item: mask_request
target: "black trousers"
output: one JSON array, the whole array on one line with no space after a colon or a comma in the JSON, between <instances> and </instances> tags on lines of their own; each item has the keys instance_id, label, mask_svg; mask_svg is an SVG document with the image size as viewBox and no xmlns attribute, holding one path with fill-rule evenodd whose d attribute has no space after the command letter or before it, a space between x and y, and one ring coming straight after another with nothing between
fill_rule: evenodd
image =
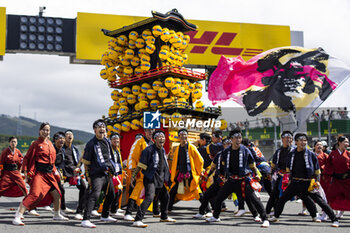
<instances>
[{"instance_id":1,"label":"black trousers","mask_svg":"<svg viewBox=\"0 0 350 233\"><path fill-rule=\"evenodd\" d=\"M80 185L76 185L76 186L79 190L79 195L78 206L76 212L77 213L82 214L86 203L86 198L85 196L87 188L85 183L81 180L81 181ZM60 183L62 182L58 182L58 185L60 189L62 197L61 198L61 209L64 210L66 209L65 196L65 190L63 184Z\"/></svg>"},{"instance_id":2,"label":"black trousers","mask_svg":"<svg viewBox=\"0 0 350 233\"><path fill-rule=\"evenodd\" d=\"M119 192L115 193L115 197L111 205L111 213L116 213L120 206L119 205L119 199L122 192L123 191L119 190L117 191Z\"/></svg>"},{"instance_id":3,"label":"black trousers","mask_svg":"<svg viewBox=\"0 0 350 233\"><path fill-rule=\"evenodd\" d=\"M322 209L328 216L331 220L332 222L337 221L338 221L334 212L332 209L321 196L318 192L314 193L309 192L309 195L312 200L319 205Z\"/></svg>"},{"instance_id":4,"label":"black trousers","mask_svg":"<svg viewBox=\"0 0 350 233\"><path fill-rule=\"evenodd\" d=\"M272 187L271 180L270 181L267 177L269 176L266 174L262 174L262 177L260 182L261 184L264 188L266 192L270 195L272 191Z\"/></svg>"},{"instance_id":5,"label":"black trousers","mask_svg":"<svg viewBox=\"0 0 350 233\"><path fill-rule=\"evenodd\" d=\"M279 175L278 176L275 182L274 183L272 191L271 191L269 199L266 205L266 213L271 213L272 208L276 209L276 206L279 199L280 192L279 185L281 181L282 177L283 176Z\"/></svg>"},{"instance_id":6,"label":"black trousers","mask_svg":"<svg viewBox=\"0 0 350 233\"><path fill-rule=\"evenodd\" d=\"M58 184L61 194L61 207L59 207L63 210L67 209L66 208L65 197L65 190L62 183L61 182L60 180L58 183Z\"/></svg>"},{"instance_id":7,"label":"black trousers","mask_svg":"<svg viewBox=\"0 0 350 233\"><path fill-rule=\"evenodd\" d=\"M82 180L81 180L79 185L76 185L76 186L79 190L79 195L78 206L76 212L77 213L82 214L84 209L86 205L87 199L86 197L87 193L87 188L86 183Z\"/></svg>"},{"instance_id":8,"label":"black trousers","mask_svg":"<svg viewBox=\"0 0 350 233\"><path fill-rule=\"evenodd\" d=\"M316 207L314 203L311 199L310 197L310 193L308 192L308 188L310 184L310 181L300 181L292 180L291 182L281 197L278 201L276 206L274 215L277 219L280 216L283 211L284 206L286 202L296 195L303 200L306 207L310 213L310 214L313 218L316 217L317 211Z\"/></svg>"},{"instance_id":9,"label":"black trousers","mask_svg":"<svg viewBox=\"0 0 350 233\"><path fill-rule=\"evenodd\" d=\"M136 205L138 209L138 207L135 200L130 198L129 199L127 205L126 212L125 210L125 215L131 215L133 210L135 207ZM158 215L159 213L159 201L157 196L156 195L153 201L153 213L154 215Z\"/></svg>"},{"instance_id":10,"label":"black trousers","mask_svg":"<svg viewBox=\"0 0 350 233\"><path fill-rule=\"evenodd\" d=\"M87 196L87 202L85 207L84 216L83 220L90 220L91 213L101 192L101 191L105 191L106 195L102 211L102 217L107 218L109 215L109 210L113 201L115 197L113 182L111 177L103 174L104 175L98 175L91 177L91 190Z\"/></svg>"},{"instance_id":11,"label":"black trousers","mask_svg":"<svg viewBox=\"0 0 350 233\"><path fill-rule=\"evenodd\" d=\"M245 210L244 203L246 203L250 212L252 213L253 217L254 217L258 216L258 212L255 206L254 206L249 198L247 199L245 199L241 196L243 195L237 195L237 201L238 199L239 208L237 209L241 210Z\"/></svg>"},{"instance_id":12,"label":"black trousers","mask_svg":"<svg viewBox=\"0 0 350 233\"><path fill-rule=\"evenodd\" d=\"M164 184L162 188L155 188L155 184L145 179L144 178L143 182L145 190L145 198L141 205L138 208L137 215L136 213L135 221L141 221L144 217L145 213L150 205L154 199L159 200L160 202L161 219L167 219L168 217L169 194Z\"/></svg>"},{"instance_id":13,"label":"black trousers","mask_svg":"<svg viewBox=\"0 0 350 233\"><path fill-rule=\"evenodd\" d=\"M228 179L224 185L220 190L217 195L214 206L214 211L213 216L218 219L221 211L221 203L226 199L228 195L234 192L236 193L237 197L242 196L241 186L242 180L238 180ZM258 212L260 216L263 221L267 219L266 213L263 205L259 198L256 196L254 191L250 185L249 182L246 182L245 187L245 200L250 200L255 207L256 207Z\"/></svg>"},{"instance_id":14,"label":"black trousers","mask_svg":"<svg viewBox=\"0 0 350 233\"><path fill-rule=\"evenodd\" d=\"M203 215L207 212L208 205L210 201L214 198L219 191L221 187L220 188L219 182L217 182L215 181L207 190L202 196L200 200L201 202L201 204L199 208L199 212L202 216Z\"/></svg>"},{"instance_id":15,"label":"black trousers","mask_svg":"<svg viewBox=\"0 0 350 233\"><path fill-rule=\"evenodd\" d=\"M169 193L170 197L168 208L169 211L172 211L175 200L176 194L177 194L178 184L180 184L176 181L174 182L176 182L172 189L171 189Z\"/></svg>"}]
</instances>

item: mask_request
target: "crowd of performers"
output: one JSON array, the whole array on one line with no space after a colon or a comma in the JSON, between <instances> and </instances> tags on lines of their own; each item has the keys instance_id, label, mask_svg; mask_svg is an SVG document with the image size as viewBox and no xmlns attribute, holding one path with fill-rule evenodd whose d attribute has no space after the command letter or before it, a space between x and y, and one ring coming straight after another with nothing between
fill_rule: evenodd
<instances>
[{"instance_id":1,"label":"crowd of performers","mask_svg":"<svg viewBox=\"0 0 350 233\"><path fill-rule=\"evenodd\" d=\"M153 211L153 217L159 217L161 222L177 222L169 216L175 202L181 200L199 200L200 206L193 219L202 219L208 222L220 222L220 213L227 209L224 202L230 195L238 207L235 216L243 216L246 212L244 206L246 202L255 222L261 222L261 227L269 227L270 223L278 221L287 202L299 197L303 202L303 211L298 214L306 215L306 208L315 222L330 220L333 227L339 227L339 220L343 215L343 211L350 211L350 152L346 151L350 140L342 135L329 152L321 141L316 141L313 150L307 148L308 136L303 133L295 134L293 144L293 134L287 130L281 134L282 146L275 151L271 161L267 161L259 149L247 140L243 139L240 128L232 130L227 138L222 138L222 131L214 131L211 136L205 132L201 134L196 146L188 142L188 132L185 128L178 131L180 143L167 154L164 148L166 134L162 130L144 129L144 135L137 135L126 161L122 161L120 150L120 135L112 132L110 139L106 137L106 124L102 119L92 123L95 135L86 145L82 157L77 147L73 144L74 136L71 130L54 133L53 144L50 140L50 123L44 123L40 126L38 139L32 143L25 157L17 148L17 137L9 137L9 146L0 155L0 196L11 197L24 197L17 210L12 223L24 227L23 216L26 210L32 215L39 215L35 208L53 205L53 220L68 221L67 213L75 213L74 219L81 220L81 227L96 228L95 224L90 221L91 216L100 216L100 220L106 222L116 222L116 217L122 217L126 221L131 221L134 227L148 227L143 221L147 210ZM64 183L66 183L79 189L79 197L76 211L66 207ZM269 195L269 200L264 208L259 193L263 187ZM121 209L122 191L126 197L127 203L125 211ZM322 213L317 213L316 204L322 208ZM30 187L28 192L26 182Z\"/></svg>"}]
</instances>

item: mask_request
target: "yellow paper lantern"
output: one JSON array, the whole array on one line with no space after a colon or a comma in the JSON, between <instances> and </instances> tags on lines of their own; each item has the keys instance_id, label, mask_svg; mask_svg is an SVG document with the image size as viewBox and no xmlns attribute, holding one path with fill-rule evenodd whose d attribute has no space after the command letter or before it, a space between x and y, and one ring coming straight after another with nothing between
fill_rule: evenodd
<instances>
[{"instance_id":1,"label":"yellow paper lantern","mask_svg":"<svg viewBox=\"0 0 350 233\"><path fill-rule=\"evenodd\" d=\"M204 109L204 104L201 100L197 100L199 101L196 101L195 106L196 110L203 111Z\"/></svg>"},{"instance_id":2,"label":"yellow paper lantern","mask_svg":"<svg viewBox=\"0 0 350 233\"><path fill-rule=\"evenodd\" d=\"M130 131L130 122L126 121L122 122L121 126L122 126L121 130L122 128L122 131L126 132Z\"/></svg>"},{"instance_id":3,"label":"yellow paper lantern","mask_svg":"<svg viewBox=\"0 0 350 233\"><path fill-rule=\"evenodd\" d=\"M134 40L129 40L128 45L129 48L131 49L135 49L136 48L136 44Z\"/></svg>"},{"instance_id":4,"label":"yellow paper lantern","mask_svg":"<svg viewBox=\"0 0 350 233\"><path fill-rule=\"evenodd\" d=\"M199 89L195 89L193 93L194 98L199 99L202 97L202 91Z\"/></svg>"},{"instance_id":5,"label":"yellow paper lantern","mask_svg":"<svg viewBox=\"0 0 350 233\"><path fill-rule=\"evenodd\" d=\"M139 66L140 64L140 58L136 56L134 56L131 61L131 65L135 67Z\"/></svg>"},{"instance_id":6,"label":"yellow paper lantern","mask_svg":"<svg viewBox=\"0 0 350 233\"><path fill-rule=\"evenodd\" d=\"M123 46L125 46L127 44L128 40L128 38L124 35L122 35L117 38L117 43Z\"/></svg>"},{"instance_id":7,"label":"yellow paper lantern","mask_svg":"<svg viewBox=\"0 0 350 233\"><path fill-rule=\"evenodd\" d=\"M123 71L124 77L127 76L132 76L133 74L133 68L129 66L126 66Z\"/></svg>"},{"instance_id":8,"label":"yellow paper lantern","mask_svg":"<svg viewBox=\"0 0 350 233\"><path fill-rule=\"evenodd\" d=\"M156 107L160 106L160 101L155 99L153 99L150 103L150 107L153 108L158 108Z\"/></svg>"},{"instance_id":9,"label":"yellow paper lantern","mask_svg":"<svg viewBox=\"0 0 350 233\"><path fill-rule=\"evenodd\" d=\"M150 54L149 56L146 52L145 54L142 54L140 58L141 58L140 61L143 62L150 62L150 58L151 60L150 56Z\"/></svg>"},{"instance_id":10,"label":"yellow paper lantern","mask_svg":"<svg viewBox=\"0 0 350 233\"><path fill-rule=\"evenodd\" d=\"M180 88L180 91L178 95L180 95L178 96L183 98L185 95L185 89L182 85Z\"/></svg>"},{"instance_id":11,"label":"yellow paper lantern","mask_svg":"<svg viewBox=\"0 0 350 233\"><path fill-rule=\"evenodd\" d=\"M157 95L157 92L155 90L151 89L150 88L147 92L147 98L150 99L155 99Z\"/></svg>"},{"instance_id":12,"label":"yellow paper lantern","mask_svg":"<svg viewBox=\"0 0 350 233\"><path fill-rule=\"evenodd\" d=\"M127 106L128 102L127 104L127 99L124 97L121 98L120 97L118 101L121 106Z\"/></svg>"},{"instance_id":13,"label":"yellow paper lantern","mask_svg":"<svg viewBox=\"0 0 350 233\"><path fill-rule=\"evenodd\" d=\"M149 108L149 104L148 101L143 100L139 102L139 105L141 110Z\"/></svg>"},{"instance_id":14,"label":"yellow paper lantern","mask_svg":"<svg viewBox=\"0 0 350 233\"><path fill-rule=\"evenodd\" d=\"M169 93L167 88L163 87L162 87L158 89L158 96L161 98L166 98L168 96L168 92Z\"/></svg>"},{"instance_id":15,"label":"yellow paper lantern","mask_svg":"<svg viewBox=\"0 0 350 233\"><path fill-rule=\"evenodd\" d=\"M219 129L222 130L226 130L228 126L228 124L226 120L222 119L220 120L221 124L221 125Z\"/></svg>"},{"instance_id":16,"label":"yellow paper lantern","mask_svg":"<svg viewBox=\"0 0 350 233\"><path fill-rule=\"evenodd\" d=\"M119 97L121 96L118 90L114 90L111 92L111 96L112 100L117 101L118 101Z\"/></svg>"},{"instance_id":17,"label":"yellow paper lantern","mask_svg":"<svg viewBox=\"0 0 350 233\"><path fill-rule=\"evenodd\" d=\"M125 52L125 56L124 57L129 60L133 58L134 56L134 50L130 49L126 49Z\"/></svg>"},{"instance_id":18,"label":"yellow paper lantern","mask_svg":"<svg viewBox=\"0 0 350 233\"><path fill-rule=\"evenodd\" d=\"M124 67L123 66L119 66L116 70L117 70L117 73L118 77L123 77L124 75Z\"/></svg>"},{"instance_id":19,"label":"yellow paper lantern","mask_svg":"<svg viewBox=\"0 0 350 233\"><path fill-rule=\"evenodd\" d=\"M135 104L137 101L137 99L135 95L131 94L127 96L127 102L130 104Z\"/></svg>"},{"instance_id":20,"label":"yellow paper lantern","mask_svg":"<svg viewBox=\"0 0 350 233\"><path fill-rule=\"evenodd\" d=\"M141 102L142 100L146 100L147 102L147 97L145 93L140 93L138 96L138 101Z\"/></svg>"},{"instance_id":21,"label":"yellow paper lantern","mask_svg":"<svg viewBox=\"0 0 350 233\"><path fill-rule=\"evenodd\" d=\"M150 54L153 54L156 48L154 44L147 44L145 48L146 52Z\"/></svg>"},{"instance_id":22,"label":"yellow paper lantern","mask_svg":"<svg viewBox=\"0 0 350 233\"><path fill-rule=\"evenodd\" d=\"M190 83L188 79L184 79L181 81L183 88L184 86L185 90L189 89Z\"/></svg>"},{"instance_id":23,"label":"yellow paper lantern","mask_svg":"<svg viewBox=\"0 0 350 233\"><path fill-rule=\"evenodd\" d=\"M151 67L150 63L148 62L141 62L141 69L146 72L147 71L149 71Z\"/></svg>"},{"instance_id":24,"label":"yellow paper lantern","mask_svg":"<svg viewBox=\"0 0 350 233\"><path fill-rule=\"evenodd\" d=\"M165 50L169 52L170 50L169 46L167 45L162 45L161 48L161 50Z\"/></svg>"},{"instance_id":25,"label":"yellow paper lantern","mask_svg":"<svg viewBox=\"0 0 350 233\"><path fill-rule=\"evenodd\" d=\"M157 37L161 35L162 33L162 27L159 25L154 25L152 28L152 32L155 37Z\"/></svg>"},{"instance_id":26,"label":"yellow paper lantern","mask_svg":"<svg viewBox=\"0 0 350 233\"><path fill-rule=\"evenodd\" d=\"M107 128L108 132L113 132L114 130L112 125L107 125Z\"/></svg>"},{"instance_id":27,"label":"yellow paper lantern","mask_svg":"<svg viewBox=\"0 0 350 233\"><path fill-rule=\"evenodd\" d=\"M142 48L138 50L138 55L141 59L142 55L147 54L146 50L143 48ZM149 61L151 60L146 60Z\"/></svg>"},{"instance_id":28,"label":"yellow paper lantern","mask_svg":"<svg viewBox=\"0 0 350 233\"><path fill-rule=\"evenodd\" d=\"M152 36L152 34L151 30L147 29L145 29L142 33L142 38L145 40L148 36Z\"/></svg>"},{"instance_id":29,"label":"yellow paper lantern","mask_svg":"<svg viewBox=\"0 0 350 233\"><path fill-rule=\"evenodd\" d=\"M170 36L169 29L167 28L163 28L162 30L162 34L160 36L161 40L165 42L168 42L170 38Z\"/></svg>"},{"instance_id":30,"label":"yellow paper lantern","mask_svg":"<svg viewBox=\"0 0 350 233\"><path fill-rule=\"evenodd\" d=\"M109 75L107 70L105 69L101 69L100 73L100 77L105 80L107 79Z\"/></svg>"},{"instance_id":31,"label":"yellow paper lantern","mask_svg":"<svg viewBox=\"0 0 350 233\"><path fill-rule=\"evenodd\" d=\"M132 40L136 41L137 37L138 39L139 34L135 31L131 31L129 34L129 39Z\"/></svg>"},{"instance_id":32,"label":"yellow paper lantern","mask_svg":"<svg viewBox=\"0 0 350 233\"><path fill-rule=\"evenodd\" d=\"M182 85L182 82L180 78L176 78L174 79L175 83L176 84L180 86Z\"/></svg>"},{"instance_id":33,"label":"yellow paper lantern","mask_svg":"<svg viewBox=\"0 0 350 233\"><path fill-rule=\"evenodd\" d=\"M140 104L138 103L136 103L134 107L134 108L136 112L140 112L141 108L140 110Z\"/></svg>"},{"instance_id":34,"label":"yellow paper lantern","mask_svg":"<svg viewBox=\"0 0 350 233\"><path fill-rule=\"evenodd\" d=\"M130 88L129 87L125 87L123 88L122 89L122 95L123 97L127 97L128 95L132 93Z\"/></svg>"},{"instance_id":35,"label":"yellow paper lantern","mask_svg":"<svg viewBox=\"0 0 350 233\"><path fill-rule=\"evenodd\" d=\"M151 36L147 36L149 37L146 37L145 42L147 45L152 44L156 43L155 42L155 37Z\"/></svg>"},{"instance_id":36,"label":"yellow paper lantern","mask_svg":"<svg viewBox=\"0 0 350 233\"><path fill-rule=\"evenodd\" d=\"M126 56L121 56L120 59L122 65L125 66L129 66L130 64L130 60L125 57Z\"/></svg>"},{"instance_id":37,"label":"yellow paper lantern","mask_svg":"<svg viewBox=\"0 0 350 233\"><path fill-rule=\"evenodd\" d=\"M184 98L187 99L189 99L190 95L190 91L189 90L185 90Z\"/></svg>"},{"instance_id":38,"label":"yellow paper lantern","mask_svg":"<svg viewBox=\"0 0 350 233\"><path fill-rule=\"evenodd\" d=\"M114 75L112 76L108 76L107 80L108 78L108 81L112 82L116 81L116 76Z\"/></svg>"},{"instance_id":39,"label":"yellow paper lantern","mask_svg":"<svg viewBox=\"0 0 350 233\"><path fill-rule=\"evenodd\" d=\"M147 93L148 90L151 89L151 85L148 83L143 83L141 86L141 92L143 93Z\"/></svg>"},{"instance_id":40,"label":"yellow paper lantern","mask_svg":"<svg viewBox=\"0 0 350 233\"><path fill-rule=\"evenodd\" d=\"M158 91L159 89L159 88L163 87L163 85L161 81L157 80L153 82L152 87L154 90Z\"/></svg>"},{"instance_id":41,"label":"yellow paper lantern","mask_svg":"<svg viewBox=\"0 0 350 233\"><path fill-rule=\"evenodd\" d=\"M144 47L145 46L145 42L144 39L140 38L139 38L135 40L135 43L136 47L140 49Z\"/></svg>"},{"instance_id":42,"label":"yellow paper lantern","mask_svg":"<svg viewBox=\"0 0 350 233\"><path fill-rule=\"evenodd\" d=\"M122 115L127 114L129 110L130 109L126 106L121 106L119 109L119 114Z\"/></svg>"},{"instance_id":43,"label":"yellow paper lantern","mask_svg":"<svg viewBox=\"0 0 350 233\"><path fill-rule=\"evenodd\" d=\"M135 119L133 119L130 124L131 129L136 130L138 130L140 128L140 124L139 120Z\"/></svg>"},{"instance_id":44,"label":"yellow paper lantern","mask_svg":"<svg viewBox=\"0 0 350 233\"><path fill-rule=\"evenodd\" d=\"M164 85L168 88L172 88L175 84L175 82L173 78L171 77L167 77L164 82Z\"/></svg>"},{"instance_id":45,"label":"yellow paper lantern","mask_svg":"<svg viewBox=\"0 0 350 233\"><path fill-rule=\"evenodd\" d=\"M159 58L164 61L167 60L168 56L169 56L169 52L167 50L163 49L161 50L160 50L159 54Z\"/></svg>"},{"instance_id":46,"label":"yellow paper lantern","mask_svg":"<svg viewBox=\"0 0 350 233\"><path fill-rule=\"evenodd\" d=\"M109 117L112 118L118 117L117 116L118 110L115 105L111 105L113 106L110 106L108 113Z\"/></svg>"},{"instance_id":47,"label":"yellow paper lantern","mask_svg":"<svg viewBox=\"0 0 350 233\"><path fill-rule=\"evenodd\" d=\"M120 133L122 129L122 125L118 123L117 123L113 125L113 131L119 133Z\"/></svg>"},{"instance_id":48,"label":"yellow paper lantern","mask_svg":"<svg viewBox=\"0 0 350 233\"><path fill-rule=\"evenodd\" d=\"M195 82L195 89L197 89L202 90L203 87L201 83L197 82L196 84Z\"/></svg>"},{"instance_id":49,"label":"yellow paper lantern","mask_svg":"<svg viewBox=\"0 0 350 233\"><path fill-rule=\"evenodd\" d=\"M180 93L180 85L176 84L171 88L171 90L172 94L176 96Z\"/></svg>"},{"instance_id":50,"label":"yellow paper lantern","mask_svg":"<svg viewBox=\"0 0 350 233\"><path fill-rule=\"evenodd\" d=\"M140 67L142 66L137 66L134 70L135 75L141 75L143 72L142 68Z\"/></svg>"},{"instance_id":51,"label":"yellow paper lantern","mask_svg":"<svg viewBox=\"0 0 350 233\"><path fill-rule=\"evenodd\" d=\"M133 85L131 91L132 89L132 94L137 95L139 95L141 92L141 87L138 85Z\"/></svg>"}]
</instances>

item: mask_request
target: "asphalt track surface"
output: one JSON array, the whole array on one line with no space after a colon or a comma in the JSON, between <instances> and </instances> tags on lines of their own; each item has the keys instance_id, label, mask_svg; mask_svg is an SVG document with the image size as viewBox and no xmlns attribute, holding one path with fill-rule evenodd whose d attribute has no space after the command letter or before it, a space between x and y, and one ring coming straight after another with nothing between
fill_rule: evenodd
<instances>
[{"instance_id":1,"label":"asphalt track surface","mask_svg":"<svg viewBox=\"0 0 350 233\"><path fill-rule=\"evenodd\" d=\"M114 233L121 232L125 233L134 232L150 232L154 233L158 232L165 233L184 233L199 232L203 233L216 232L240 232L244 233L257 232L287 233L292 232L312 233L327 232L350 232L350 212L345 212L344 218L340 220L340 228L332 228L330 221L319 223L312 222L310 216L296 216L301 209L301 203L295 202L288 202L278 223L270 223L270 227L266 229L260 227L260 223L254 223L251 213L241 217L233 217L233 212L238 208L233 205L232 200L226 200L228 210L221 213L220 217L222 221L218 223L207 223L203 220L196 220L191 217L198 212L199 201L181 201L174 205L174 211L168 215L176 219L177 223L160 223L158 218L154 218L148 211L143 222L149 225L143 229L132 227L131 223L120 219L115 223L106 223L100 222L98 218L93 218L91 221L97 225L97 229L87 229L79 226L80 221L73 219L74 214L69 214L70 220L66 222L58 222L52 220L53 213L44 210L39 208L40 217L30 216L26 214L24 219L25 227L15 226L11 224L15 212L22 198L12 198L0 197L0 233L63 233L101 232L106 233ZM66 203L69 208L75 209L77 204L78 190L74 187L66 187ZM262 193L262 200L265 207L269 195Z\"/></svg>"}]
</instances>

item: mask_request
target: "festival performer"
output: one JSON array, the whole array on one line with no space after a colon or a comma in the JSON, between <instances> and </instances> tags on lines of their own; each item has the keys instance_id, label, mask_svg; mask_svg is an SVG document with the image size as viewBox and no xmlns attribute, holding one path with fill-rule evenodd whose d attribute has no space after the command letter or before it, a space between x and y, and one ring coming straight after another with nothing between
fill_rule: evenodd
<instances>
[{"instance_id":1,"label":"festival performer","mask_svg":"<svg viewBox=\"0 0 350 233\"><path fill-rule=\"evenodd\" d=\"M117 169L116 162L114 159L111 143L105 136L106 130L106 124L101 118L93 123L93 127L95 135L86 145L82 161L85 166L85 172L91 191L87 195L87 201L84 212L83 220L81 223L81 227L92 228L96 228L95 224L91 223L90 219L91 213L102 190L104 190L106 197L104 201L101 218L100 220L106 222L115 222L117 220L109 216L109 210L115 196L112 178L113 175L117 175Z\"/></svg>"},{"instance_id":2,"label":"festival performer","mask_svg":"<svg viewBox=\"0 0 350 233\"><path fill-rule=\"evenodd\" d=\"M271 211L273 207L275 209L280 196L282 195L282 190L285 189L282 185L282 180L286 180L287 176L286 177L287 172L286 172L288 156L289 152L295 147L291 145L293 141L293 136L292 132L288 131L283 131L281 135L282 145L280 148L276 150L272 158L271 166L272 170L271 174L274 179L274 184L268 201L266 207L266 212L269 215L274 215ZM288 184L288 180L284 183Z\"/></svg>"},{"instance_id":3,"label":"festival performer","mask_svg":"<svg viewBox=\"0 0 350 233\"><path fill-rule=\"evenodd\" d=\"M131 179L133 173L137 167L138 162L139 162L142 151L148 146L152 144L152 134L154 131L154 129L144 129L145 135L136 141L134 143L131 148L128 160L128 175ZM141 204L140 195L143 188L143 175L142 173L138 173L135 178L136 178L132 183L130 178L130 180L129 186L133 186L133 190L130 196L129 197L127 204L127 208L125 213L124 220L129 221L134 221L134 218L131 216L133 207L137 205L139 206ZM157 205L153 205L154 209L155 209ZM132 184L136 181L135 185ZM154 213L157 214L159 213Z\"/></svg>"},{"instance_id":4,"label":"festival performer","mask_svg":"<svg viewBox=\"0 0 350 233\"><path fill-rule=\"evenodd\" d=\"M182 200L191 200L195 199L199 200L199 195L201 192L199 185L200 176L202 175L203 167L203 160L196 147L191 144L187 142L188 133L187 129L179 129L178 134L180 141L180 145L175 148L174 151L171 166L171 180L172 184L170 190L170 200L168 210L172 211L175 199Z\"/></svg>"},{"instance_id":5,"label":"festival performer","mask_svg":"<svg viewBox=\"0 0 350 233\"><path fill-rule=\"evenodd\" d=\"M285 203L293 197L293 196L298 195L303 201L308 210L309 211L313 221L317 222L321 222L317 217L317 212L316 207L314 203L311 199L309 190L312 179L316 180L315 184L316 189L319 185L320 175L320 171L318 161L316 155L311 151L306 148L308 136L304 133L297 133L294 138L297 146L297 148L292 149L288 157L287 166L286 171L291 175L291 181L284 193L277 203L274 215L270 220L276 223L283 210ZM321 205L322 209L328 212L327 210L329 207L325 201L319 196L317 196L317 203ZM332 222L332 227L338 227L339 224L336 218L332 218L330 215ZM317 195L316 193L313 195Z\"/></svg>"},{"instance_id":6,"label":"festival performer","mask_svg":"<svg viewBox=\"0 0 350 233\"><path fill-rule=\"evenodd\" d=\"M212 159L208 153L207 152L207 148L210 142L211 142L211 138L209 134L205 133L201 133L199 136L200 138L198 141L198 151L202 157L203 159L203 170L206 172L203 174L207 174L209 172L211 163L212 163ZM209 177L201 177L200 183L200 187L202 191L202 193L200 193L200 202L202 202L203 194L207 189L207 182ZM207 206L206 204L206 208L205 212L208 214L206 216L213 214L211 213L211 209L208 204ZM206 178L206 181L203 181L203 178Z\"/></svg>"},{"instance_id":7,"label":"festival performer","mask_svg":"<svg viewBox=\"0 0 350 233\"><path fill-rule=\"evenodd\" d=\"M80 154L78 149L73 143L74 135L72 130L66 130L64 134L65 138L63 147L64 157L63 174L65 178L65 182L68 182L71 186L75 185L79 190L79 194L78 205L76 211L70 209L66 207L65 210L66 213L75 213L74 219L79 220L83 219L82 213L83 214L84 207L86 204L86 197L85 199L87 188L86 184L81 177L81 168L80 168L82 164L80 160Z\"/></svg>"},{"instance_id":8,"label":"festival performer","mask_svg":"<svg viewBox=\"0 0 350 233\"><path fill-rule=\"evenodd\" d=\"M26 209L31 210L38 206L41 201L46 202L42 199L48 198L48 202L51 204L50 195L53 198L54 210L54 215L53 220L69 220L60 214L60 209L61 193L57 182L61 179L55 165L56 154L54 147L49 139L50 131L50 124L46 122L41 124L39 132L39 137L36 141L32 143L25 157L25 161L23 164L23 168L24 174L30 186L30 193L24 198L19 207L12 222L15 225L25 226L21 219ZM46 196L48 193L50 196Z\"/></svg>"},{"instance_id":9,"label":"festival performer","mask_svg":"<svg viewBox=\"0 0 350 233\"><path fill-rule=\"evenodd\" d=\"M324 173L324 169L329 155L324 152L323 149L323 145L322 141L318 140L314 143L314 153L316 154L319 164L321 172L320 183L322 190L322 194L325 195L325 191L323 190L327 190L329 185L331 181L331 176ZM320 220L323 221L327 220L327 216L326 212L323 211L322 215L320 216ZM327 202L326 196L324 196L325 201Z\"/></svg>"},{"instance_id":10,"label":"festival performer","mask_svg":"<svg viewBox=\"0 0 350 233\"><path fill-rule=\"evenodd\" d=\"M166 185L168 185L170 180L170 174L166 153L164 149L165 138L165 134L162 130L157 130L152 135L154 143L143 150L137 167L133 173L133 180L141 169L144 175L143 182L145 190L145 198L144 200L138 209L133 226L138 227L147 227L148 225L142 222L146 211L157 195L160 202L161 211L160 222L175 222L175 219L168 217L168 212L169 194Z\"/></svg>"},{"instance_id":11,"label":"festival performer","mask_svg":"<svg viewBox=\"0 0 350 233\"><path fill-rule=\"evenodd\" d=\"M203 177L206 181L207 180L209 176L215 172L214 179L214 183L204 192L199 209L199 211L195 216L194 214L193 218L198 219L206 219L207 215L206 214L206 210L209 202L213 201L214 202L215 201L215 197L221 188L224 184L226 180L225 171L225 167L223 166L222 155L222 151L216 155L210 166L210 170L209 170L208 174Z\"/></svg>"},{"instance_id":12,"label":"festival performer","mask_svg":"<svg viewBox=\"0 0 350 233\"><path fill-rule=\"evenodd\" d=\"M64 155L63 146L65 142L65 137L64 132L60 131L56 133L55 133L53 137L54 147L56 151L56 156L55 165L60 175L60 180L58 181L58 185L60 189L61 195L61 208L60 212L62 216L68 217L67 213L70 209L67 211L65 201L65 195L64 182L65 180L63 171L64 167Z\"/></svg>"},{"instance_id":13,"label":"festival performer","mask_svg":"<svg viewBox=\"0 0 350 233\"><path fill-rule=\"evenodd\" d=\"M28 191L27 191L25 183L22 177L20 172L23 161L23 156L20 151L20 150L16 148L17 144L17 138L12 136L8 139L9 147L3 150L0 156L0 196L11 197L18 197L27 195Z\"/></svg>"},{"instance_id":14,"label":"festival performer","mask_svg":"<svg viewBox=\"0 0 350 233\"><path fill-rule=\"evenodd\" d=\"M113 153L114 158L115 156L115 161L117 161L118 167L118 176L113 177L113 181L115 181L114 185L115 189L118 188L115 190L115 194L116 194L111 206L111 215L118 217L123 217L124 216L124 212L120 207L120 199L122 194L123 186L123 166L122 159L120 151L120 137L119 133L115 132L113 132L110 137L110 140L112 145Z\"/></svg>"},{"instance_id":15,"label":"festival performer","mask_svg":"<svg viewBox=\"0 0 350 233\"><path fill-rule=\"evenodd\" d=\"M339 210L337 217L340 218L342 217L344 211L350 211L350 153L347 149L349 145L349 141L347 137L343 136L340 136L337 141L337 148L331 152L327 160L325 168L324 173L332 176L332 181L329 186L326 192L327 199L331 207L335 210Z\"/></svg>"},{"instance_id":16,"label":"festival performer","mask_svg":"<svg viewBox=\"0 0 350 233\"><path fill-rule=\"evenodd\" d=\"M207 153L213 161L214 157L215 159L216 154L224 149L223 147L222 140L222 132L221 130L217 130L212 133L212 143L207 146Z\"/></svg>"},{"instance_id":17,"label":"festival performer","mask_svg":"<svg viewBox=\"0 0 350 233\"><path fill-rule=\"evenodd\" d=\"M243 145L241 145L242 140L242 136L241 131L238 127L230 132L229 136L232 142L232 146L226 149L222 153L222 157L226 171L228 179L218 193L215 200L213 217L206 219L206 221L211 222L219 222L221 221L219 217L221 210L221 203L226 199L228 195L234 192L238 195L236 196L242 195L245 200L249 199L256 208L260 215L260 217L263 223L262 223L261 227L269 227L269 222L266 215L265 210L260 200L256 195L254 190L251 185L255 178L257 181L261 175L256 168L254 160L252 155L249 150ZM258 175L253 179L252 172Z\"/></svg>"}]
</instances>

